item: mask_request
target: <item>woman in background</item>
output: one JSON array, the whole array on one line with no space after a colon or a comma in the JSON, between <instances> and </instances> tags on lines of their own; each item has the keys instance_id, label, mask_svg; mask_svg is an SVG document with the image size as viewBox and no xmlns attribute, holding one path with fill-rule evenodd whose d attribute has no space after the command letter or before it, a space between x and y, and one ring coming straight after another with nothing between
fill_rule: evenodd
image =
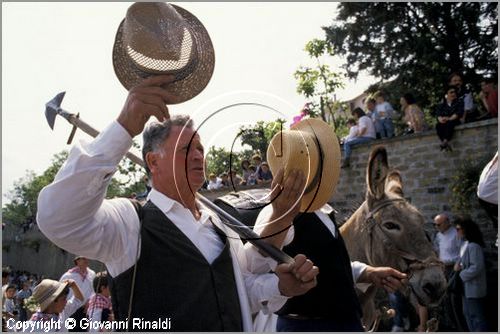
<instances>
[{"instance_id":1,"label":"woman in background","mask_svg":"<svg viewBox=\"0 0 500 334\"><path fill-rule=\"evenodd\" d=\"M470 332L488 331L487 321L485 317L484 298L487 294L486 275L484 256L482 248L485 246L482 234L477 224L474 223L470 217L458 217L455 222L458 237L462 239L463 241L460 251L460 258L453 269L460 272L460 277L463 282L464 288L462 299L464 315Z\"/></svg>"},{"instance_id":2,"label":"woman in background","mask_svg":"<svg viewBox=\"0 0 500 334\"><path fill-rule=\"evenodd\" d=\"M408 127L406 133L418 133L426 130L426 125L424 119L424 114L416 103L414 96L410 93L405 93L400 99L401 108L404 116L405 123Z\"/></svg>"}]
</instances>

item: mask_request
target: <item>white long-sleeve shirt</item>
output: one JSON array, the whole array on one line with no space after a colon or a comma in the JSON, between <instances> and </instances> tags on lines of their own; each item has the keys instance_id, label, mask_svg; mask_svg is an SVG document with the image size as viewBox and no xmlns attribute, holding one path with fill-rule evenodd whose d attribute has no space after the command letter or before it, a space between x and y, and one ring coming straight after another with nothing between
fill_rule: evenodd
<instances>
[{"instance_id":1,"label":"white long-sleeve shirt","mask_svg":"<svg viewBox=\"0 0 500 334\"><path fill-rule=\"evenodd\" d=\"M105 196L108 184L116 170L119 162L132 145L132 139L128 132L115 120L94 140L90 142L81 141L73 147L66 162L56 176L54 182L43 189L39 194L37 219L40 230L56 245L73 253L104 262L111 275L115 277L133 266L141 251L137 249L138 243L140 222L134 206L128 199L120 198L108 200ZM244 331L252 330L251 314L263 308L267 312L274 312L283 306L288 297L281 296L278 287L278 278L273 274L251 274L248 270L247 259L248 255L236 234L220 222L219 218L200 205L201 218L196 221L191 212L178 203L152 188L148 197L196 246L209 262L213 261L222 250L222 245L210 223L208 218L228 235L235 279L239 297Z\"/></svg>"},{"instance_id":2,"label":"white long-sleeve shirt","mask_svg":"<svg viewBox=\"0 0 500 334\"><path fill-rule=\"evenodd\" d=\"M448 265L454 264L459 258L459 254L460 250L461 242L457 235L457 231L454 226L450 226L446 231L437 233L435 239L435 246L434 246L438 253L439 259Z\"/></svg>"},{"instance_id":3,"label":"white long-sleeve shirt","mask_svg":"<svg viewBox=\"0 0 500 334\"><path fill-rule=\"evenodd\" d=\"M61 282L65 280L70 279L74 280L78 286L84 297L83 303L87 302L88 299L94 294L93 281L96 275L96 273L91 269L87 267L87 274L84 280L79 273L73 273L68 271L63 274L59 280ZM68 295L68 299L73 296L73 292L71 289Z\"/></svg>"}]
</instances>

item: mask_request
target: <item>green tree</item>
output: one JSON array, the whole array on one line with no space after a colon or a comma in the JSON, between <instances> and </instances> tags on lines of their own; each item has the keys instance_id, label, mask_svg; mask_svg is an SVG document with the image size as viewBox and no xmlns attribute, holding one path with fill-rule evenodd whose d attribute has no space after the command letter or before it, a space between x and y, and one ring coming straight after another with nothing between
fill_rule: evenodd
<instances>
[{"instance_id":1,"label":"green tree","mask_svg":"<svg viewBox=\"0 0 500 334\"><path fill-rule=\"evenodd\" d=\"M420 99L420 104L435 103L441 99L448 75L455 70L463 72L466 80L479 90L480 75L487 73L496 75L498 67L498 19L496 2L412 2L402 3L380 2L344 2L339 5L339 12L332 26L324 28L330 47L338 54L346 57L345 69L349 78L356 78L361 71L365 70L374 76L386 81L391 81L388 91L400 87L413 90Z\"/></svg>"},{"instance_id":2,"label":"green tree","mask_svg":"<svg viewBox=\"0 0 500 334\"><path fill-rule=\"evenodd\" d=\"M228 151L224 148L216 148L215 146L211 146L206 156L207 174L211 174L212 173L218 176L219 175L224 172L228 172L230 169L230 165L232 166L232 170L239 171L240 169L241 158L239 152L232 152Z\"/></svg>"},{"instance_id":3,"label":"green tree","mask_svg":"<svg viewBox=\"0 0 500 334\"><path fill-rule=\"evenodd\" d=\"M339 115L336 114L332 98L335 91L340 88L344 88L343 78L342 74L332 71L328 65L324 63L325 56L334 56L334 51L331 45L326 40L314 39L306 43L305 50L309 56L315 60L316 64L315 68L302 66L293 74L297 82L297 92L312 101L311 116L314 117L319 115L326 122L331 121L336 129L340 125L339 120Z\"/></svg>"},{"instance_id":4,"label":"green tree","mask_svg":"<svg viewBox=\"0 0 500 334\"><path fill-rule=\"evenodd\" d=\"M261 121L257 122L254 126L242 127L241 126L239 134L241 138L241 142L244 146L245 144L250 146L254 152L258 152L262 157L265 161L265 155L270 141L275 134L282 130L283 125L285 121L281 119L277 120L272 122L267 122Z\"/></svg>"},{"instance_id":5,"label":"green tree","mask_svg":"<svg viewBox=\"0 0 500 334\"><path fill-rule=\"evenodd\" d=\"M27 171L25 176L14 183L14 188L7 193L6 196L11 202L3 206L2 210L2 214L4 221L16 224L21 224L29 220L34 221L36 217L38 195L41 189L53 181L57 172L67 158L69 152L63 151L54 156L49 167L41 175L37 175L32 171Z\"/></svg>"},{"instance_id":6,"label":"green tree","mask_svg":"<svg viewBox=\"0 0 500 334\"><path fill-rule=\"evenodd\" d=\"M26 171L26 175L14 183L14 187L6 193L6 197L12 202L5 204L2 208L3 221L19 225L29 221L34 221L36 218L38 196L43 187L53 182L55 176L68 157L68 151L63 151L54 155L50 165L41 175L37 175L32 171ZM145 186L141 179L144 174L141 167L124 158L118 167L118 173L114 175L108 187L106 196L107 198L118 197L128 197L132 192L139 193L145 191Z\"/></svg>"}]
</instances>

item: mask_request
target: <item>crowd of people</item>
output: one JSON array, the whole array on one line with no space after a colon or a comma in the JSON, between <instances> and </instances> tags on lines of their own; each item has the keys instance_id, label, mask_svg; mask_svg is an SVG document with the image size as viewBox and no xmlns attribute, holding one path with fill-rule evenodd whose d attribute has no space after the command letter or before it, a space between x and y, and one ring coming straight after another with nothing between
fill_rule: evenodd
<instances>
[{"instance_id":1,"label":"crowd of people","mask_svg":"<svg viewBox=\"0 0 500 334\"><path fill-rule=\"evenodd\" d=\"M227 172L223 172L218 176L213 173L210 173L207 181L203 184L202 189L215 190L239 186L268 185L272 182L273 176L268 163L262 160L261 156L258 154L254 154L251 159L253 164L251 164L249 160L245 159L241 163L240 168L241 166L240 175L234 168Z\"/></svg>"},{"instance_id":2,"label":"crowd of people","mask_svg":"<svg viewBox=\"0 0 500 334\"><path fill-rule=\"evenodd\" d=\"M401 115L393 109L390 103L386 101L383 91L379 91L365 100L366 112L357 106L352 112L353 117L346 122L350 130L348 136L342 138L345 154L343 168L350 166L350 155L353 145L372 141L376 139L395 137L394 120L401 117L406 127L401 134L405 135L429 130L430 126L426 123L423 111L418 105L414 96L409 92L400 97ZM464 83L463 75L454 71L448 78L442 101L436 106L434 113L436 120L436 130L440 143L440 151L452 151L451 141L453 137L455 127L463 123L498 117L498 92L494 78L484 78L481 82L481 91L478 96L478 101L475 100L469 85ZM478 106L480 102L485 112L480 115ZM366 121L370 119L371 123Z\"/></svg>"},{"instance_id":3,"label":"crowd of people","mask_svg":"<svg viewBox=\"0 0 500 334\"><path fill-rule=\"evenodd\" d=\"M77 256L73 259L75 266L69 269L57 280L52 279L22 271L13 272L7 268L3 268L2 283L3 330L12 332L17 331L39 332L56 330L78 332L85 331L99 331L99 328L83 325L95 321L108 321L114 319L111 298L108 276L106 271L96 273L88 267L90 261L82 256ZM54 327L50 329L43 325L49 320L60 321L60 328ZM76 320L75 328L67 328L65 322L70 317ZM18 322L27 322L32 322L30 326L14 325ZM85 318L89 322L79 322Z\"/></svg>"}]
</instances>

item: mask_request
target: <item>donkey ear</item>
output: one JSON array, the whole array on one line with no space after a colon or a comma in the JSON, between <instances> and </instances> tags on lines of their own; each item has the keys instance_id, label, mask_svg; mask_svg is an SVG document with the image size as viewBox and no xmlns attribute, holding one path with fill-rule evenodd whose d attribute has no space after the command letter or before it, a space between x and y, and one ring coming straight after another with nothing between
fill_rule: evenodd
<instances>
[{"instance_id":1,"label":"donkey ear","mask_svg":"<svg viewBox=\"0 0 500 334\"><path fill-rule=\"evenodd\" d=\"M403 190L403 185L402 178L399 172L400 171L393 170L392 169L387 176L386 181L386 188L388 192L391 192L398 195L401 197L405 196L404 195Z\"/></svg>"},{"instance_id":2,"label":"donkey ear","mask_svg":"<svg viewBox=\"0 0 500 334\"><path fill-rule=\"evenodd\" d=\"M389 170L387 158L387 153L385 147L381 146L377 146L371 152L368 164L367 175L368 195L375 199L380 199L384 196L385 192L385 181Z\"/></svg>"}]
</instances>

